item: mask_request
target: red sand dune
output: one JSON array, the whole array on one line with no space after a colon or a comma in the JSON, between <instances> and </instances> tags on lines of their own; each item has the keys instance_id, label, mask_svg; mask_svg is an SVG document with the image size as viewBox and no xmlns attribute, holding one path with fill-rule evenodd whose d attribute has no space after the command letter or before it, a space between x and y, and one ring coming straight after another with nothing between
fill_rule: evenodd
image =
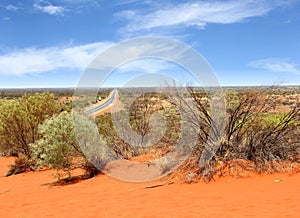
<instances>
[{"instance_id":1,"label":"red sand dune","mask_svg":"<svg viewBox=\"0 0 300 218\"><path fill-rule=\"evenodd\" d=\"M82 181L74 184L62 186L49 186L49 183L55 181L53 175L54 171L48 170L37 172L29 172L4 178L8 164L12 163L13 158L0 158L0 217L204 217L242 217L246 216L265 217L300 217L300 174L291 176L284 174L267 175L244 179L225 178L208 184L203 183L193 184L175 184L152 188L144 188L148 185L160 184L162 181L153 181L149 183L128 183L119 181L104 175L100 175L94 178Z\"/></svg>"}]
</instances>

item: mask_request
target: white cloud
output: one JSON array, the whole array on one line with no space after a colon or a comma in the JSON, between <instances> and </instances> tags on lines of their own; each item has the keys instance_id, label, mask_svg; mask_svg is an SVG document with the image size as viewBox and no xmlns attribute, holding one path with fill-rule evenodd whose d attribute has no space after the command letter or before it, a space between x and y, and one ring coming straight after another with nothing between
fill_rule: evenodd
<instances>
[{"instance_id":1,"label":"white cloud","mask_svg":"<svg viewBox=\"0 0 300 218\"><path fill-rule=\"evenodd\" d=\"M167 70L171 70L170 71L175 68L174 64L166 61L164 60L153 58L144 58L142 59L137 59L133 61L127 63L123 65L118 68L118 72L125 73L131 72L150 73L161 73Z\"/></svg>"},{"instance_id":2,"label":"white cloud","mask_svg":"<svg viewBox=\"0 0 300 218\"><path fill-rule=\"evenodd\" d=\"M91 3L98 4L98 1L92 0L61 0L61 2L64 2L70 4L84 4Z\"/></svg>"},{"instance_id":3,"label":"white cloud","mask_svg":"<svg viewBox=\"0 0 300 218\"><path fill-rule=\"evenodd\" d=\"M64 7L60 6L55 6L46 1L40 1L36 3L34 3L33 7L36 9L49 14L52 15L62 15L65 11L66 9Z\"/></svg>"},{"instance_id":4,"label":"white cloud","mask_svg":"<svg viewBox=\"0 0 300 218\"><path fill-rule=\"evenodd\" d=\"M7 5L5 8L7 9L5 10L11 11L15 11L19 9L19 8L11 4Z\"/></svg>"},{"instance_id":5,"label":"white cloud","mask_svg":"<svg viewBox=\"0 0 300 218\"><path fill-rule=\"evenodd\" d=\"M119 2L113 3L117 6L120 6L130 4L139 2L139 0L124 0ZM146 0L142 1L145 3L144 1Z\"/></svg>"},{"instance_id":6,"label":"white cloud","mask_svg":"<svg viewBox=\"0 0 300 218\"><path fill-rule=\"evenodd\" d=\"M249 66L256 68L265 70L273 72L286 73L300 74L300 69L298 69L296 64L293 63L287 59L271 58L266 59L256 60L249 63Z\"/></svg>"},{"instance_id":7,"label":"white cloud","mask_svg":"<svg viewBox=\"0 0 300 218\"><path fill-rule=\"evenodd\" d=\"M90 8L96 9L94 8L101 8L103 5L103 1L95 0L61 0L63 4L64 3L69 7L67 8L71 8L71 11L74 12L81 12L85 9Z\"/></svg>"},{"instance_id":8,"label":"white cloud","mask_svg":"<svg viewBox=\"0 0 300 218\"><path fill-rule=\"evenodd\" d=\"M263 16L276 7L287 4L287 1L275 0L276 1L258 0L249 0L241 1L233 0L231 1L197 1L173 5L160 5L159 9L147 13L146 11L128 10L117 13L116 16L126 18L129 22L125 29L126 31L149 30L161 27L171 27L180 25L189 26L196 26L203 29L207 23L214 23L227 24L241 22L252 17Z\"/></svg>"},{"instance_id":9,"label":"white cloud","mask_svg":"<svg viewBox=\"0 0 300 218\"><path fill-rule=\"evenodd\" d=\"M93 59L96 55L114 43L108 42L97 42L99 43L94 43L76 46L62 47L53 47L41 49L31 48L24 49L5 54L0 56L0 74L15 75L21 75L35 73L40 73L47 72L63 68L80 69L84 69Z\"/></svg>"},{"instance_id":10,"label":"white cloud","mask_svg":"<svg viewBox=\"0 0 300 218\"><path fill-rule=\"evenodd\" d=\"M73 46L60 46L44 48L40 49L36 48L28 48L12 51L4 54L0 54L0 74L15 75L20 75L47 72L63 68L76 69L83 69L100 53L106 49L116 44L112 42L97 42L93 43ZM109 67L115 66L115 60L120 60L119 56L126 57L136 53L137 56L142 55L144 51L154 49L145 44L142 48L123 48L122 52L114 51L117 53L113 53L113 59L111 54L101 61L101 63L96 62L91 66L97 68L102 66ZM128 65L125 69L133 68L144 69L151 65L149 63L145 66L146 63L140 63L137 65ZM163 52L163 50L158 48L158 52Z\"/></svg>"},{"instance_id":11,"label":"white cloud","mask_svg":"<svg viewBox=\"0 0 300 218\"><path fill-rule=\"evenodd\" d=\"M100 56L98 60L90 64L89 67L91 69L98 69L113 68L120 64L124 64L131 60L135 60L144 57L163 57L176 62L181 62L184 58L188 57L187 52L191 51L183 45L172 40L168 40L163 38L151 37L142 37L131 40L122 42L116 45L117 46L113 49L108 50Z\"/></svg>"}]
</instances>

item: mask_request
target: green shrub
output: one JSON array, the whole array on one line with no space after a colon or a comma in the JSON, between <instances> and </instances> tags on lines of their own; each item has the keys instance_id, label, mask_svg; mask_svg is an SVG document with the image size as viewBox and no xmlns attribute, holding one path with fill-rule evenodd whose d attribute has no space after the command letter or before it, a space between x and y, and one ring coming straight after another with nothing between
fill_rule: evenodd
<instances>
[{"instance_id":1,"label":"green shrub","mask_svg":"<svg viewBox=\"0 0 300 218\"><path fill-rule=\"evenodd\" d=\"M38 131L41 136L41 138L34 143L29 145L32 151L32 157L36 160L39 165L46 165L57 170L68 169L72 166L72 161L76 154L76 150L72 145L76 143L72 124L72 118L67 112L63 112L58 115L48 119L41 125L39 126Z\"/></svg>"},{"instance_id":2,"label":"green shrub","mask_svg":"<svg viewBox=\"0 0 300 218\"><path fill-rule=\"evenodd\" d=\"M32 151L32 158L37 162L39 166L47 166L53 169L60 170L70 173L71 170L77 167L80 167L86 170L86 173L92 176L96 175L99 171L96 167L92 165L90 158L94 154L88 154L90 148L87 144L87 149L83 151L84 148L79 145L76 137L74 132L73 119L71 114L67 112L62 112L58 115L56 115L46 120L43 124L39 126L38 131L42 137L34 143L30 144L30 147ZM88 124L82 126L81 131L83 134L80 140L85 140L88 142L90 134L90 130L89 126L87 119L80 122L86 123Z\"/></svg>"},{"instance_id":3,"label":"green shrub","mask_svg":"<svg viewBox=\"0 0 300 218\"><path fill-rule=\"evenodd\" d=\"M34 142L39 139L40 135L38 133L37 129L38 125L42 123L46 118L50 117L54 114L58 113L62 110L63 106L56 101L53 94L45 93L37 93L39 94L30 95L24 94L21 98L14 100L8 100L1 103L0 108L0 133L1 147L7 149L8 153L14 154L16 155L20 153L24 154L29 158L31 152L29 146L29 144Z\"/></svg>"}]
</instances>

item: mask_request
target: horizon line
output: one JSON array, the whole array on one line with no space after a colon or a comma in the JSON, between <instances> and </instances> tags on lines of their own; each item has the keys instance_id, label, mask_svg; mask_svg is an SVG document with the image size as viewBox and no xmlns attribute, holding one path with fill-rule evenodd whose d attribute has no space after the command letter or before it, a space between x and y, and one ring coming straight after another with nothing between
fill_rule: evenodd
<instances>
[{"instance_id":1,"label":"horizon line","mask_svg":"<svg viewBox=\"0 0 300 218\"><path fill-rule=\"evenodd\" d=\"M181 87L185 87L206 88L213 88L217 87L226 88L230 88L249 87L300 87L300 84L294 85L287 85L281 84L279 85L230 85L212 86L192 86L194 85L188 86L183 86ZM64 86L66 87L60 86L62 87L0 87L0 90L9 89L76 89L80 87L70 86ZM160 88L156 86L138 86L126 87L114 86L110 86L108 87L81 87L79 88L90 89L109 89L120 88L118 89L127 88ZM164 88L168 88L167 86L165 87L161 86Z\"/></svg>"}]
</instances>

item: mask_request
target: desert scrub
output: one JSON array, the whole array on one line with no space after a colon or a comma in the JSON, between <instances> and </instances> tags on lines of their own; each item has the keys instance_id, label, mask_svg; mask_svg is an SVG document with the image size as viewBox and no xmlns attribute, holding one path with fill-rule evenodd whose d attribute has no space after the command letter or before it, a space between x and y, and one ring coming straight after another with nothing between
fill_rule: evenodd
<instances>
[{"instance_id":1,"label":"desert scrub","mask_svg":"<svg viewBox=\"0 0 300 218\"><path fill-rule=\"evenodd\" d=\"M82 151L83 148L79 145L74 130L72 114L66 112L62 112L58 115L56 115L46 120L43 124L39 126L38 131L42 137L34 143L30 144L30 147L32 151L32 159L36 161L39 166L47 166L54 169L58 171L62 171L70 173L71 170L75 168L80 167L86 170L86 174L90 176L96 175L99 171L97 168L92 165L89 158L92 157L92 154L87 157L88 150ZM88 134L89 128L88 124L83 127L82 131L85 138L80 138L83 140L89 141L90 132ZM83 122L88 123L85 119Z\"/></svg>"},{"instance_id":2,"label":"desert scrub","mask_svg":"<svg viewBox=\"0 0 300 218\"><path fill-rule=\"evenodd\" d=\"M35 159L40 166L46 165L51 168L59 170L63 169L68 170L72 167L72 159L77 156L74 146L75 142L76 143L72 125L72 118L67 112L63 112L58 115L46 120L43 124L39 126L38 131L42 138L30 145L32 152L32 158Z\"/></svg>"},{"instance_id":3,"label":"desert scrub","mask_svg":"<svg viewBox=\"0 0 300 218\"><path fill-rule=\"evenodd\" d=\"M1 144L7 147L9 153L14 155L23 154L29 157L31 152L29 146L30 143L33 143L40 138L40 136L37 130L38 125L42 123L46 119L51 116L60 112L64 107L59 103L55 99L54 94L44 93L37 93L39 94L30 95L24 94L21 98L13 100L8 100L1 103L0 108L0 130Z\"/></svg>"},{"instance_id":4,"label":"desert scrub","mask_svg":"<svg viewBox=\"0 0 300 218\"><path fill-rule=\"evenodd\" d=\"M96 121L99 132L99 134L101 138L106 145L113 150L117 157L123 159L128 159L139 154L143 154L143 151L139 151L138 148L134 147L127 143L117 135L116 131L114 127L112 119L111 114L107 113L96 117ZM122 112L123 111L119 112L122 117Z\"/></svg>"},{"instance_id":5,"label":"desert scrub","mask_svg":"<svg viewBox=\"0 0 300 218\"><path fill-rule=\"evenodd\" d=\"M269 90L255 91L247 91L227 94L227 105L225 127L223 134L216 137L211 138L210 131L218 133L218 129L213 130L218 126L214 122L209 111L209 102L202 102L196 89L190 86L189 92L197 106L198 111L187 111L193 119L193 123L200 128L198 135L198 141L196 145L193 149L192 155L178 170L184 169L188 172L197 173L199 177L207 181L211 180L215 174L215 167L220 163L232 163L236 160L243 159L251 162L251 170L261 173L268 172L280 171L279 165L274 162L281 163L285 161L296 161L299 154L300 141L299 128L299 107L295 106L288 112L279 114L269 114L268 110L276 108L276 104L265 92ZM182 108L186 107L184 99L180 99L180 95L178 93L179 103L175 106ZM206 147L206 143L209 139L217 149L215 151ZM204 151L209 153L211 158L201 162L201 158ZM245 166L245 169L249 170L249 167ZM217 138L220 140L213 140Z\"/></svg>"},{"instance_id":6,"label":"desert scrub","mask_svg":"<svg viewBox=\"0 0 300 218\"><path fill-rule=\"evenodd\" d=\"M280 113L274 114L264 113L261 115L261 119L263 127L266 128L280 126L282 127L281 123L284 123L285 119L287 119L289 118L288 113ZM298 121L295 119L294 119L290 121L292 122L287 123L289 124L287 125L291 125L295 126L299 125L299 121Z\"/></svg>"},{"instance_id":7,"label":"desert scrub","mask_svg":"<svg viewBox=\"0 0 300 218\"><path fill-rule=\"evenodd\" d=\"M30 159L25 155L21 153L22 154L19 154L12 165L9 165L9 169L10 168L6 175L6 176L10 176L16 174L22 173L28 171L33 170L33 166L34 166L33 160Z\"/></svg>"}]
</instances>

